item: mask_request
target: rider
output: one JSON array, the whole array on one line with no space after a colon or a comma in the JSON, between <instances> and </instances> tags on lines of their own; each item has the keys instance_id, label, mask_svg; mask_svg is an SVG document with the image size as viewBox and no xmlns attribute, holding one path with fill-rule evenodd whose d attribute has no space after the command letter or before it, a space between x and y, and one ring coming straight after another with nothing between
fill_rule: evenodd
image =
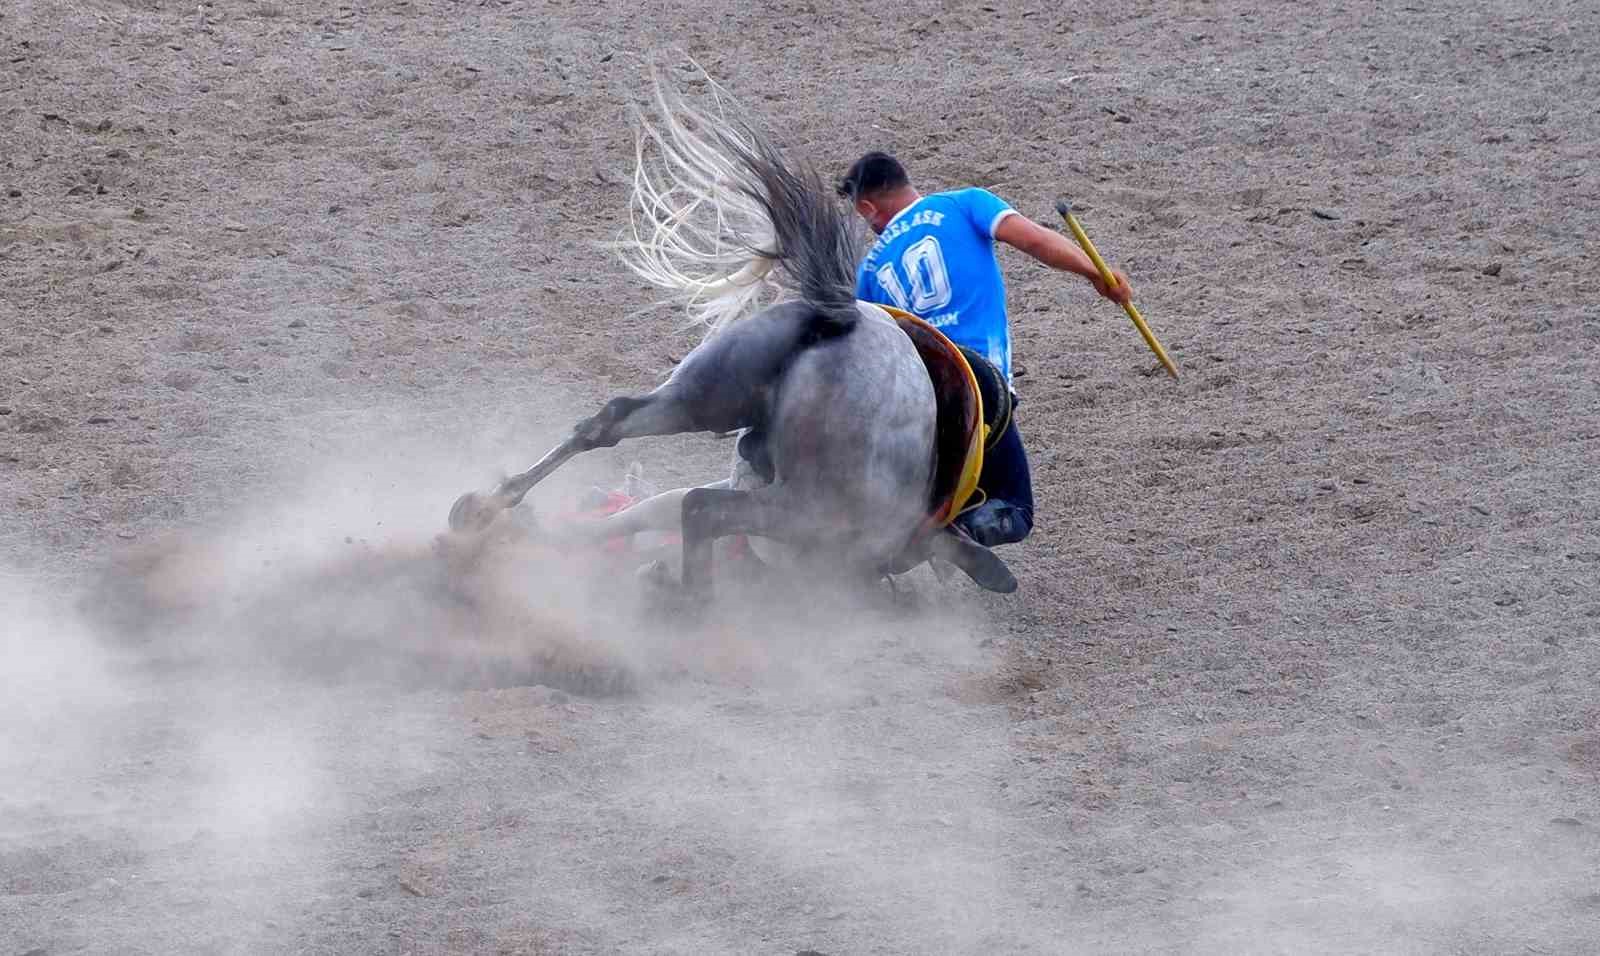
<instances>
[{"instance_id":1,"label":"rider","mask_svg":"<svg viewBox=\"0 0 1600 956\"><path fill-rule=\"evenodd\" d=\"M1102 296L1119 303L1130 300L1131 288L1125 275L1115 271L1116 286L1106 286L1090 258L1067 238L1018 214L1004 201L981 187L923 195L914 188L902 164L889 154L874 151L854 162L837 189L879 237L860 265L856 296L865 301L899 307L929 322L957 344L981 354L998 368L1009 387L1013 377L1004 284L993 242L1005 242L1048 266L1077 274L1091 281ZM984 546L1022 541L1032 530L1034 504L1030 472L1014 415L1002 436L987 449L979 482L987 500L958 517L955 524Z\"/></svg>"}]
</instances>

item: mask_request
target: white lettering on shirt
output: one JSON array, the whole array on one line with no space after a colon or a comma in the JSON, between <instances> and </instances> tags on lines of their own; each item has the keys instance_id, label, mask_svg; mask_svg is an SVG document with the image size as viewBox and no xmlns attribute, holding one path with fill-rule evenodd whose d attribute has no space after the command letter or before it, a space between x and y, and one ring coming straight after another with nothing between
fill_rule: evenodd
<instances>
[{"instance_id":1,"label":"white lettering on shirt","mask_svg":"<svg viewBox=\"0 0 1600 956\"><path fill-rule=\"evenodd\" d=\"M934 210L921 210L908 217L898 219L891 223L880 236L869 257L869 261L875 261L883 247L911 229L920 226L940 227L945 216L945 212Z\"/></svg>"}]
</instances>

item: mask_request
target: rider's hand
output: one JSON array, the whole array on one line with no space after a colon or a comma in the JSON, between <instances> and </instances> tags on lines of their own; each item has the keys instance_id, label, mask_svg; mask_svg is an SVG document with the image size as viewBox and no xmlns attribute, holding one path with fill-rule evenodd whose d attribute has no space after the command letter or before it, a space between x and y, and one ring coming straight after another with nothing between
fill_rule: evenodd
<instances>
[{"instance_id":1,"label":"rider's hand","mask_svg":"<svg viewBox=\"0 0 1600 956\"><path fill-rule=\"evenodd\" d=\"M1131 286L1126 275L1119 270L1112 270L1114 276L1117 281L1117 285L1113 287L1107 286L1104 280L1097 273L1091 280L1098 293L1105 298L1119 304L1125 304L1131 300L1132 296Z\"/></svg>"}]
</instances>

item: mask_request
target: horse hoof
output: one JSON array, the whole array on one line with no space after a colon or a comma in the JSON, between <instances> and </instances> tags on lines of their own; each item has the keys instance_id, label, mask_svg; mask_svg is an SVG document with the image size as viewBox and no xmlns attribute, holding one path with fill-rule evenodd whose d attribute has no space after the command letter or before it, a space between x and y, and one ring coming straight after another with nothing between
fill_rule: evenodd
<instances>
[{"instance_id":1,"label":"horse hoof","mask_svg":"<svg viewBox=\"0 0 1600 956\"><path fill-rule=\"evenodd\" d=\"M686 590L676 578L668 564L657 559L642 566L635 572L644 592L644 602L648 613L652 615L691 623L701 618L707 605L706 598Z\"/></svg>"},{"instance_id":2,"label":"horse hoof","mask_svg":"<svg viewBox=\"0 0 1600 956\"><path fill-rule=\"evenodd\" d=\"M450 509L448 523L451 530L456 532L481 531L492 522L499 509L490 506L489 499L476 492L469 492L459 497Z\"/></svg>"},{"instance_id":3,"label":"horse hoof","mask_svg":"<svg viewBox=\"0 0 1600 956\"><path fill-rule=\"evenodd\" d=\"M635 573L638 581L646 590L652 593L664 593L676 590L676 586L666 562L659 560L652 560L639 567Z\"/></svg>"}]
</instances>

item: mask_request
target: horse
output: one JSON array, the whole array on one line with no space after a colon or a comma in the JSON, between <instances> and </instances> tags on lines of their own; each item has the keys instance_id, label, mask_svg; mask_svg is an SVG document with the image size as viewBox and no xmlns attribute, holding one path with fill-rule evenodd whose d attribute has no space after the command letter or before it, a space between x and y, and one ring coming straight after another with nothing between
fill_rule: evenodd
<instances>
[{"instance_id":1,"label":"horse","mask_svg":"<svg viewBox=\"0 0 1600 956\"><path fill-rule=\"evenodd\" d=\"M859 243L853 222L814 166L792 161L745 113L698 108L658 76L654 83L654 121L640 113L630 214L631 233L613 245L630 269L678 297L709 331L659 386L645 394L613 397L531 468L500 483L493 492L461 495L449 513L453 533L484 530L499 511L518 505L530 489L574 455L638 438L702 432L761 439L762 474L738 458L733 476L711 484L665 492L594 525L596 537L653 529L677 531L682 537L682 592L704 600L712 595L713 541L736 535L779 546L790 560L871 582L937 557L961 569L982 588L1008 594L1018 582L999 557L952 527L929 521L940 413L930 372L911 337L884 309L854 298ZM661 155L652 163L645 157L652 146ZM760 304L771 291L780 301Z\"/></svg>"}]
</instances>

